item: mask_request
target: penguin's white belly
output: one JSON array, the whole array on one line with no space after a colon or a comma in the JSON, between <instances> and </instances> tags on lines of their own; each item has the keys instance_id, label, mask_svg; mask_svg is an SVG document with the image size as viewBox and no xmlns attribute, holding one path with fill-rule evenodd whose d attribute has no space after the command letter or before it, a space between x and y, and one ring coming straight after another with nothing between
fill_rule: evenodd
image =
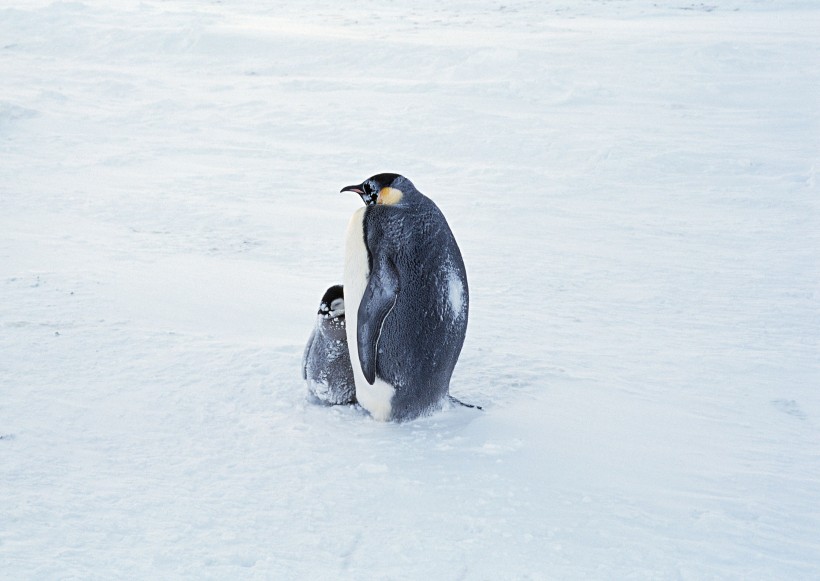
<instances>
[{"instance_id":1,"label":"penguin's white belly","mask_svg":"<svg viewBox=\"0 0 820 581\"><path fill-rule=\"evenodd\" d=\"M372 417L378 421L386 421L390 419L392 408L392 399L396 391L393 386L377 377L376 378L373 385L369 385L362 375L360 383L354 371L354 377L357 379L356 384L356 394L358 402L370 413Z\"/></svg>"},{"instance_id":2,"label":"penguin's white belly","mask_svg":"<svg viewBox=\"0 0 820 581\"><path fill-rule=\"evenodd\" d=\"M377 421L385 421L389 419L392 411L392 401L395 391L393 386L377 377L373 385L369 384L364 377L358 355L357 328L358 309L367 286L369 271L367 254L363 234L363 219L366 208L359 208L352 216L347 229L344 281L344 291L346 326L346 332L356 388L356 399Z\"/></svg>"}]
</instances>

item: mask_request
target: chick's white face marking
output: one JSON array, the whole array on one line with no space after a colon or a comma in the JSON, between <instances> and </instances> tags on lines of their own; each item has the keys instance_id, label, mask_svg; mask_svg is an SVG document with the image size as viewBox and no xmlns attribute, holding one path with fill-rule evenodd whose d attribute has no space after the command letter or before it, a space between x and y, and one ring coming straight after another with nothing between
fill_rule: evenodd
<instances>
[{"instance_id":1,"label":"chick's white face marking","mask_svg":"<svg viewBox=\"0 0 820 581\"><path fill-rule=\"evenodd\" d=\"M343 298L338 298L333 300L330 306L330 315L333 317L337 317L345 314L345 306Z\"/></svg>"},{"instance_id":2,"label":"chick's white face marking","mask_svg":"<svg viewBox=\"0 0 820 581\"><path fill-rule=\"evenodd\" d=\"M366 208L358 208L351 218L347 229L344 283L346 310L346 330L349 352L355 380L357 401L378 421L387 421L390 417L392 409L392 400L395 390L392 386L377 377L373 385L370 385L364 377L359 360L357 336L357 318L359 305L366 289L369 273L367 254L363 236L363 219Z\"/></svg>"}]
</instances>

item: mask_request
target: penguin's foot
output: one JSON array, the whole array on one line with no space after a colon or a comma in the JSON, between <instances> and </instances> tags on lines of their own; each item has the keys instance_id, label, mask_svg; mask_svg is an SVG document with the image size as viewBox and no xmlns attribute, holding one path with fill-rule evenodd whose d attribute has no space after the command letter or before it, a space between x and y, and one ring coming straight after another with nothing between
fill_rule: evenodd
<instances>
[{"instance_id":1,"label":"penguin's foot","mask_svg":"<svg viewBox=\"0 0 820 581\"><path fill-rule=\"evenodd\" d=\"M454 404L460 405L465 407L470 408L478 409L483 411L483 408L480 406L463 402L453 396L448 394L449 401Z\"/></svg>"}]
</instances>

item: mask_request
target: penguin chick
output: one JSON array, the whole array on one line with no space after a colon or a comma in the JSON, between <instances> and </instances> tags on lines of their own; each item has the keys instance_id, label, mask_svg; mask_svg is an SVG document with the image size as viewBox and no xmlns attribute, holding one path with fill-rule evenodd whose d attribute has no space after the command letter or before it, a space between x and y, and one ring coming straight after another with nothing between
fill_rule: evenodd
<instances>
[{"instance_id":1,"label":"penguin chick","mask_svg":"<svg viewBox=\"0 0 820 581\"><path fill-rule=\"evenodd\" d=\"M309 396L314 401L328 405L349 404L355 402L355 383L347 343L345 317L345 302L343 296L343 286L335 285L327 290L321 300L314 328L307 343L302 360L302 377L306 380Z\"/></svg>"},{"instance_id":2,"label":"penguin chick","mask_svg":"<svg viewBox=\"0 0 820 581\"><path fill-rule=\"evenodd\" d=\"M439 409L448 396L450 380L465 338L469 306L469 296L466 273L460 250L445 218L435 203L418 191L408 179L398 174L386 173L373 176L360 184L346 187L340 191L357 193L366 204L351 217L347 232L344 285L348 320L347 335L358 401L376 420L409 421Z\"/></svg>"}]
</instances>

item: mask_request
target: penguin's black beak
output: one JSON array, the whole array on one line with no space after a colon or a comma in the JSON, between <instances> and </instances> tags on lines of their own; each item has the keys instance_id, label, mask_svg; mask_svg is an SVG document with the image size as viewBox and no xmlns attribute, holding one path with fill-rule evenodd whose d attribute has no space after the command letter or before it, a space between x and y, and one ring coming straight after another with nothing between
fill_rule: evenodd
<instances>
[{"instance_id":1,"label":"penguin's black beak","mask_svg":"<svg viewBox=\"0 0 820 581\"><path fill-rule=\"evenodd\" d=\"M365 205L376 205L377 194L372 193L368 188L365 188L364 182L363 184L347 186L341 189L340 193L346 192L348 191L357 193L361 198Z\"/></svg>"},{"instance_id":2,"label":"penguin's black beak","mask_svg":"<svg viewBox=\"0 0 820 581\"><path fill-rule=\"evenodd\" d=\"M360 185L353 185L347 186L341 189L340 193L351 191L361 195L364 193L363 184L358 184Z\"/></svg>"}]
</instances>

